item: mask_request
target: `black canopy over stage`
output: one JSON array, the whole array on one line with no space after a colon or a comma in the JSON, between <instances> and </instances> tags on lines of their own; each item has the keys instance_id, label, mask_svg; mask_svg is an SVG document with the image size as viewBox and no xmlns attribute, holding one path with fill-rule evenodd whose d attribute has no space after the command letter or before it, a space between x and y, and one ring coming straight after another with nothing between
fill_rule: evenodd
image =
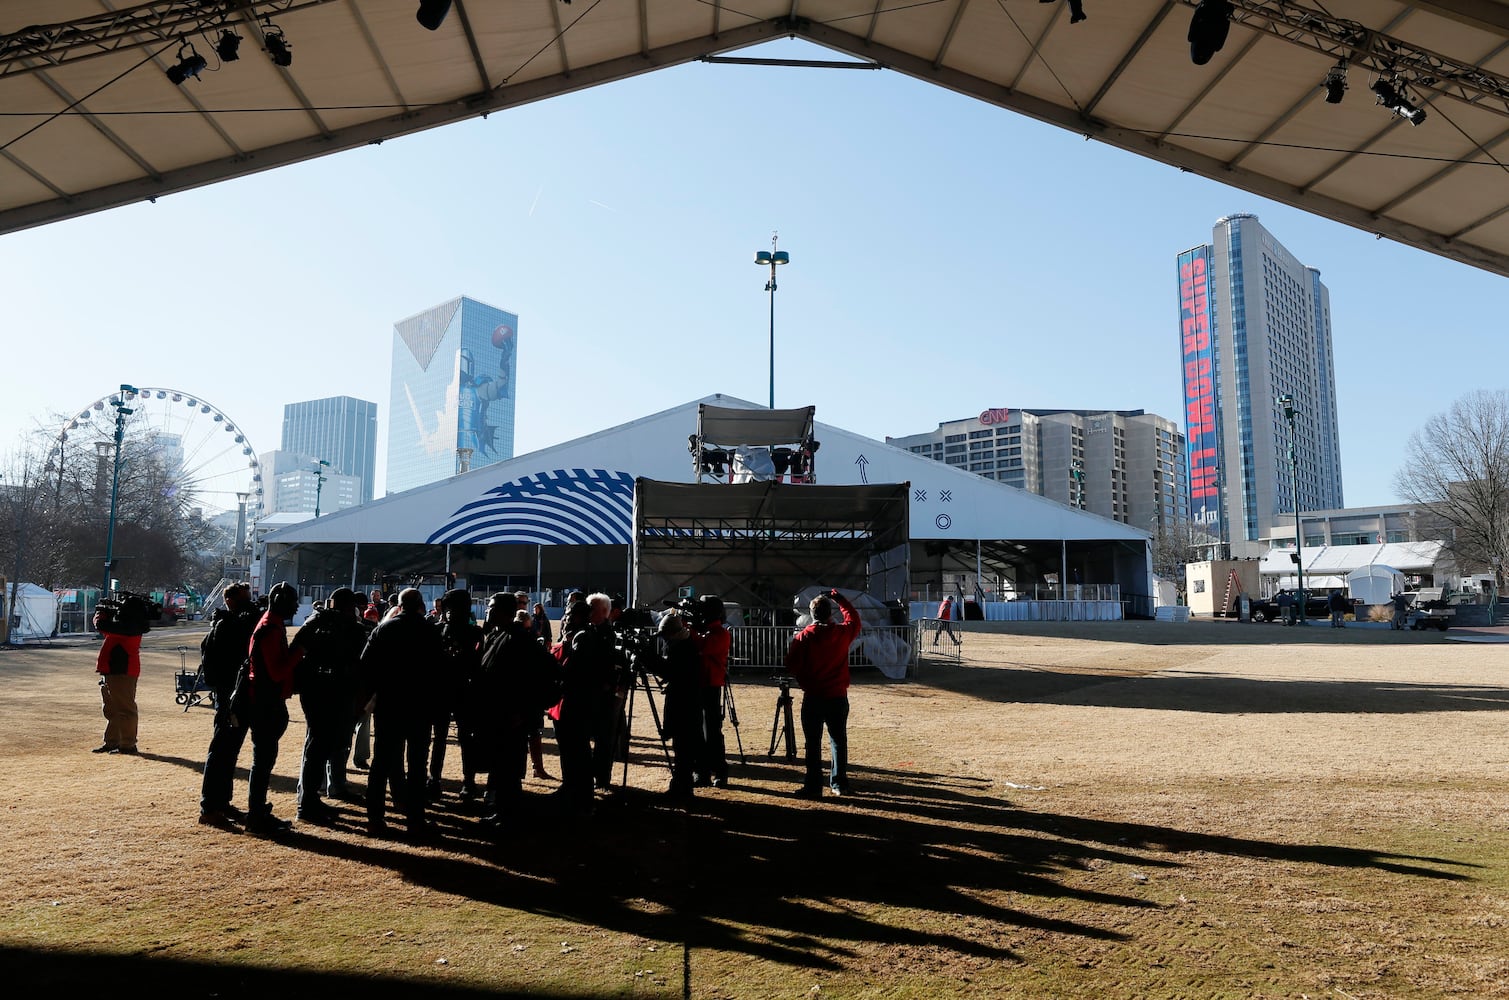
<instances>
[{"instance_id":1,"label":"black canopy over stage","mask_svg":"<svg viewBox=\"0 0 1509 1000\"><path fill-rule=\"evenodd\" d=\"M633 555L634 603L658 609L677 600L686 586L697 594L714 593L757 614L790 609L799 590L816 585L862 590L881 600L907 599L909 592L909 483L850 486L756 482L729 484L686 484L640 479L635 482Z\"/></svg>"}]
</instances>

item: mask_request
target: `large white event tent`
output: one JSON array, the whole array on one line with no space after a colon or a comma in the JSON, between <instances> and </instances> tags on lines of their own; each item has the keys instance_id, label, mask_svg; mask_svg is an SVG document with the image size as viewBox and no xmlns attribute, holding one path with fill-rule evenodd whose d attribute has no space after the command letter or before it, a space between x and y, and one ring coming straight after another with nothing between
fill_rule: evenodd
<instances>
[{"instance_id":1,"label":"large white event tent","mask_svg":"<svg viewBox=\"0 0 1509 1000\"><path fill-rule=\"evenodd\" d=\"M476 589L524 586L553 589L589 587L627 593L633 569L636 482L703 484L689 447L705 412L769 413L763 406L716 394L577 439L266 534L263 585L286 579L306 588L383 585L456 576ZM839 487L863 487L905 502L910 594L903 575L872 596L890 601L936 596L945 573L991 584L1008 580L1019 593L1052 579L1115 586L1132 613L1151 613L1148 533L919 456L835 426L816 422L807 416L818 447L813 456L813 485L778 484L783 496L802 498L830 489L819 509L848 506ZM733 495L744 487L705 485L703 496Z\"/></svg>"}]
</instances>

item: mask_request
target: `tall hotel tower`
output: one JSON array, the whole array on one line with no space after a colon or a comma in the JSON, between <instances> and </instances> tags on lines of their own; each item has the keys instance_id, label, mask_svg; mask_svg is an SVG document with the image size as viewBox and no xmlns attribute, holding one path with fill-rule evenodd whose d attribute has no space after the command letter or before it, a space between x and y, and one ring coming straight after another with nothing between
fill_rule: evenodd
<instances>
[{"instance_id":1,"label":"tall hotel tower","mask_svg":"<svg viewBox=\"0 0 1509 1000\"><path fill-rule=\"evenodd\" d=\"M1178 255L1181 354L1192 518L1228 546L1231 557L1261 556L1276 524L1293 525L1295 480L1291 473L1289 424L1279 398L1293 397L1299 507L1303 511L1343 508L1329 295L1317 269L1300 264L1251 214L1234 214L1216 222L1211 242Z\"/></svg>"},{"instance_id":2,"label":"tall hotel tower","mask_svg":"<svg viewBox=\"0 0 1509 1000\"><path fill-rule=\"evenodd\" d=\"M513 457L515 416L515 345L518 316L462 296L394 324L386 486L389 494L406 490Z\"/></svg>"}]
</instances>

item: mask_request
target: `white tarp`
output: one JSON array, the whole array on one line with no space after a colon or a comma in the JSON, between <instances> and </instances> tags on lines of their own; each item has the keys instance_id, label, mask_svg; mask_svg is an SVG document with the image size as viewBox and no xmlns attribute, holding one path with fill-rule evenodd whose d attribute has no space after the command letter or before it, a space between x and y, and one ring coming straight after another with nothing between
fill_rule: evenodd
<instances>
[{"instance_id":1,"label":"white tarp","mask_svg":"<svg viewBox=\"0 0 1509 1000\"><path fill-rule=\"evenodd\" d=\"M52 592L34 584L22 583L17 586L15 608L11 609L12 641L50 637L53 633L57 623L58 598ZM8 586L4 594L4 600L9 603L11 596Z\"/></svg>"},{"instance_id":2,"label":"white tarp","mask_svg":"<svg viewBox=\"0 0 1509 1000\"><path fill-rule=\"evenodd\" d=\"M851 646L851 650L857 649L887 678L897 680L905 678L912 651L910 645L897 630L891 628L890 608L882 601L865 592L840 588L840 592L853 604L862 622L861 634ZM798 613L797 625L802 628L812 620L806 612L812 599L829 591L827 586L811 586L800 591L795 597L794 608Z\"/></svg>"}]
</instances>

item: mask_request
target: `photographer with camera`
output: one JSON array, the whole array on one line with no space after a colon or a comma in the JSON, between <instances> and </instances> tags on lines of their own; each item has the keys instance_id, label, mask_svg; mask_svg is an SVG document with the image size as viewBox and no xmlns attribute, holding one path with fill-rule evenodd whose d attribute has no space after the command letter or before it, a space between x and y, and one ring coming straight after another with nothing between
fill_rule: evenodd
<instances>
[{"instance_id":1,"label":"photographer with camera","mask_svg":"<svg viewBox=\"0 0 1509 1000\"><path fill-rule=\"evenodd\" d=\"M702 595L695 604L696 612L692 619L701 670L701 684L698 692L699 720L702 735L696 766L696 783L700 786L727 787L728 769L723 731L725 694L732 637L725 623L725 608L721 598L715 595Z\"/></svg>"},{"instance_id":2,"label":"photographer with camera","mask_svg":"<svg viewBox=\"0 0 1509 1000\"><path fill-rule=\"evenodd\" d=\"M91 752L98 754L137 755L138 717L136 694L140 672L140 648L142 635L150 629L151 606L143 597L123 591L118 598L100 600L93 617L93 625L104 641L97 658L96 671L99 677L103 713L106 723L102 744Z\"/></svg>"},{"instance_id":3,"label":"photographer with camera","mask_svg":"<svg viewBox=\"0 0 1509 1000\"><path fill-rule=\"evenodd\" d=\"M664 731L670 742L673 776L665 793L670 798L688 798L693 795L696 782L695 769L702 758L701 749L703 735L702 696L703 665L697 642L687 617L673 609L662 615L658 624L655 653L640 665L661 679L664 686Z\"/></svg>"},{"instance_id":4,"label":"photographer with camera","mask_svg":"<svg viewBox=\"0 0 1509 1000\"><path fill-rule=\"evenodd\" d=\"M798 682L803 692L800 716L806 754L806 775L804 783L795 794L801 798L816 799L822 796L822 733L827 726L832 759L829 780L830 791L837 796L851 794L847 776L847 720L849 712L848 690L850 681L848 657L850 647L861 631L861 620L852 603L835 588L827 594L813 598L808 606L812 620L793 640L786 657L786 669ZM835 603L843 616L840 624L831 621Z\"/></svg>"},{"instance_id":5,"label":"photographer with camera","mask_svg":"<svg viewBox=\"0 0 1509 1000\"><path fill-rule=\"evenodd\" d=\"M235 765L247 733L246 721L237 719L231 708L232 694L238 671L248 655L252 637L262 610L252 601L250 585L244 582L228 585L223 594L224 607L213 612L211 628L201 642L201 667L213 691L215 711L212 736L207 752L202 779L199 823L222 826L244 820L244 814L231 803Z\"/></svg>"}]
</instances>

